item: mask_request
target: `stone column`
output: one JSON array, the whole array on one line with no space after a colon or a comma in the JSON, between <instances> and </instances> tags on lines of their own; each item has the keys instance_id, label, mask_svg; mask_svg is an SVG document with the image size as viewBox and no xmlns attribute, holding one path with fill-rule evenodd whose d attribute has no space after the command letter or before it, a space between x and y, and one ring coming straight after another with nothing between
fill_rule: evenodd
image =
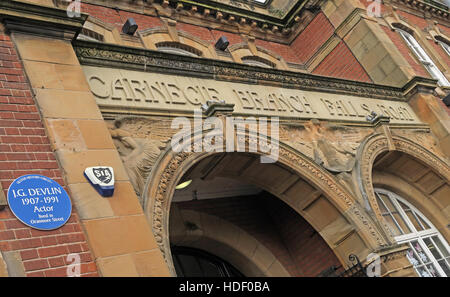
<instances>
[{"instance_id":1,"label":"stone column","mask_svg":"<svg viewBox=\"0 0 450 297\"><path fill-rule=\"evenodd\" d=\"M10 32L22 61L47 130L51 143L61 167L73 202L77 210L101 276L168 276L169 272L167 266L155 241L154 237L97 105L72 46L71 42L81 29L87 16L83 14L80 19L67 17L66 11L45 6L36 6L25 2L8 0L0 4L0 16L6 28ZM83 176L84 168L99 165L110 166L114 168L116 180L116 188L114 196L110 198L102 198Z\"/></svg>"}]
</instances>

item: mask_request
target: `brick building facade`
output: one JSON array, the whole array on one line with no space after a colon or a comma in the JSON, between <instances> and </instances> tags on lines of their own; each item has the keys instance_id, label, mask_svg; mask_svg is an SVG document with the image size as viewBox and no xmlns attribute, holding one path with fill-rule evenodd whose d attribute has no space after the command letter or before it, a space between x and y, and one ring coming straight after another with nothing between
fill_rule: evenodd
<instances>
[{"instance_id":1,"label":"brick building facade","mask_svg":"<svg viewBox=\"0 0 450 297\"><path fill-rule=\"evenodd\" d=\"M341 273L353 265L355 254L363 267L373 264L369 254L381 255L381 276L449 276L450 155L450 35L449 8L444 1L363 0L219 1L195 1L5 0L0 3L0 202L0 276L65 276L73 266L69 255L80 255L80 276L188 276L206 271L182 259L212 259L213 266L222 260L244 276L317 276ZM48 231L37 230L20 223L7 204L8 188L16 178L29 174L41 174L54 180L66 189L74 206L70 220L59 229ZM182 152L174 149L173 142L181 126L173 123L178 119L199 128L194 110L204 111L202 120L214 119L226 126L230 117L256 120L256 126L247 125L243 131L232 130L237 142L244 133L257 133L256 141L270 140L271 153L276 152L276 163L258 162L267 152L261 144L252 151L250 139L230 153L217 137L212 144L214 151L196 150L197 138L208 135L211 125L199 134L189 128ZM115 194L108 199L99 195L82 174L89 166L112 166L115 177ZM261 133L264 118L277 119L277 125ZM122 31L126 21L136 22L137 32ZM230 42L224 51L215 46L221 36ZM189 254L178 254L177 247ZM179 189L183 181L190 185Z\"/></svg>"}]
</instances>

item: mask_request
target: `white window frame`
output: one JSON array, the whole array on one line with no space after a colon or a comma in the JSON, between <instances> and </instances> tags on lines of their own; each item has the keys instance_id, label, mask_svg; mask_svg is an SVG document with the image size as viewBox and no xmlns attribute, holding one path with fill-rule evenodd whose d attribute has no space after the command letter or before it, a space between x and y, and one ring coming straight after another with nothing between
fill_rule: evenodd
<instances>
[{"instance_id":1,"label":"white window frame","mask_svg":"<svg viewBox=\"0 0 450 297\"><path fill-rule=\"evenodd\" d=\"M401 35L407 44L414 53L418 59L424 66L433 78L437 79L440 86L450 86L450 83L443 73L439 69L433 61L414 37L413 35L408 32L398 28L396 28L397 32Z\"/></svg>"},{"instance_id":2,"label":"white window frame","mask_svg":"<svg viewBox=\"0 0 450 297\"><path fill-rule=\"evenodd\" d=\"M438 42L447 54L450 56L450 45L442 41L438 40Z\"/></svg>"},{"instance_id":3,"label":"white window frame","mask_svg":"<svg viewBox=\"0 0 450 297\"><path fill-rule=\"evenodd\" d=\"M428 248L424 240L428 238L433 242L437 249L436 250L447 263L450 267L450 261L449 257L444 257L438 246L431 237L437 236L450 255L450 247L446 240L428 219L416 208L410 203L393 192L379 188L375 188L374 191L380 201L384 203L382 199L377 194L380 193L386 195L397 210L399 214L411 231L410 233L394 236L397 243L402 244L406 243L414 250L411 243L413 241L417 241L428 258L434 266L438 273L443 277L447 276L443 270L434 256ZM417 230L398 201L399 201L408 206L411 211L427 224L431 228L420 231ZM421 265L429 274L428 268L421 261ZM415 271L420 275L419 271ZM421 224L420 220L418 224Z\"/></svg>"}]
</instances>

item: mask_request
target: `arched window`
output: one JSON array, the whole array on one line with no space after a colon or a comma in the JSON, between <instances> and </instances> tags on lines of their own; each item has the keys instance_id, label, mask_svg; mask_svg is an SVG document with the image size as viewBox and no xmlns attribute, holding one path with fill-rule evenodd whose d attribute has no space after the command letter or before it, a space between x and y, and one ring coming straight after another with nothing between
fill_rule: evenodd
<instances>
[{"instance_id":1,"label":"arched window","mask_svg":"<svg viewBox=\"0 0 450 297\"><path fill-rule=\"evenodd\" d=\"M276 66L275 64L270 61L260 57L256 56L246 56L241 58L242 62L247 65L260 67L267 68L275 68Z\"/></svg>"},{"instance_id":2,"label":"arched window","mask_svg":"<svg viewBox=\"0 0 450 297\"><path fill-rule=\"evenodd\" d=\"M158 51L159 51L176 54L189 56L196 57L201 57L203 53L199 50L190 46L183 44L175 42L160 42L156 44Z\"/></svg>"},{"instance_id":3,"label":"arched window","mask_svg":"<svg viewBox=\"0 0 450 297\"><path fill-rule=\"evenodd\" d=\"M187 247L177 247L171 247L171 250L175 269L178 277L243 277L243 274L227 262L213 255L201 250Z\"/></svg>"},{"instance_id":4,"label":"arched window","mask_svg":"<svg viewBox=\"0 0 450 297\"><path fill-rule=\"evenodd\" d=\"M450 276L450 247L446 241L439 232L425 216L406 200L391 192L383 189L375 189L375 192L380 210L388 225L392 234L398 243L408 243L409 249L407 252L407 256L416 271L420 276L427 277Z\"/></svg>"},{"instance_id":5,"label":"arched window","mask_svg":"<svg viewBox=\"0 0 450 297\"><path fill-rule=\"evenodd\" d=\"M434 78L438 80L439 85L444 86L450 86L450 83L444 75L435 64L429 56L417 41L412 34L404 30L397 28L396 29L414 53L419 60L421 62L431 75Z\"/></svg>"}]
</instances>

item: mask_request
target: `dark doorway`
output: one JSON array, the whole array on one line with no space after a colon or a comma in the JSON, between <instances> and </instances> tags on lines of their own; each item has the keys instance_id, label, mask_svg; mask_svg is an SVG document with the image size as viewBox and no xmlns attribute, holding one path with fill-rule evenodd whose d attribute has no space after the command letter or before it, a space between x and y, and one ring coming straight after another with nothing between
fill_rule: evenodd
<instances>
[{"instance_id":1,"label":"dark doorway","mask_svg":"<svg viewBox=\"0 0 450 297\"><path fill-rule=\"evenodd\" d=\"M171 248L175 269L178 277L244 277L244 275L231 265L218 257L201 250L192 248L175 246Z\"/></svg>"}]
</instances>

